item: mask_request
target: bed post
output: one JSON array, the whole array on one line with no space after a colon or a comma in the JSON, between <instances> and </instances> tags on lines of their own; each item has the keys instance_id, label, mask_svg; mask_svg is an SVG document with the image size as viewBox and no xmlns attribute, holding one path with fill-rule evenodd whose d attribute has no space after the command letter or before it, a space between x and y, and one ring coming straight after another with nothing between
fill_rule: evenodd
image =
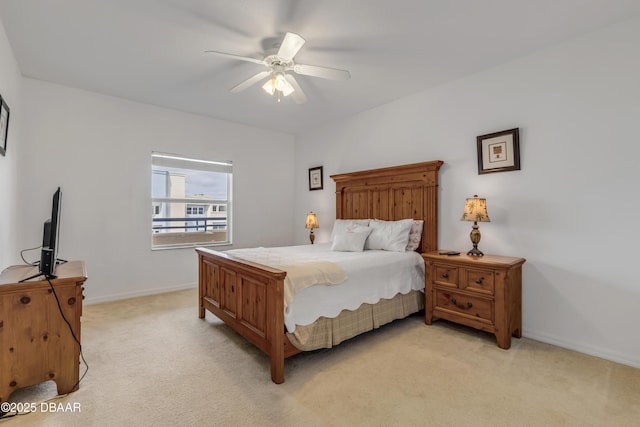
<instances>
[{"instance_id":1,"label":"bed post","mask_svg":"<svg viewBox=\"0 0 640 427\"><path fill-rule=\"evenodd\" d=\"M272 280L268 287L267 319L273 319L273 321L267 322L267 332L271 347L269 351L271 378L274 383L279 384L284 383L284 341L285 337L284 328L284 280Z\"/></svg>"},{"instance_id":2,"label":"bed post","mask_svg":"<svg viewBox=\"0 0 640 427\"><path fill-rule=\"evenodd\" d=\"M202 254L198 254L198 315L200 319L204 319L206 314L203 298L204 296L204 282L205 278L203 268L204 263L203 262L203 258Z\"/></svg>"}]
</instances>

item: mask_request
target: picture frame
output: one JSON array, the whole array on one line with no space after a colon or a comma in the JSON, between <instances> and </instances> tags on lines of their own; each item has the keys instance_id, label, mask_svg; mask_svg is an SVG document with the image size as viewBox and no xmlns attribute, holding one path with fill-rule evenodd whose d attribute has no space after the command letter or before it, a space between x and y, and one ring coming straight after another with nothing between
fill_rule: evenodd
<instances>
[{"instance_id":1,"label":"picture frame","mask_svg":"<svg viewBox=\"0 0 640 427\"><path fill-rule=\"evenodd\" d=\"M6 156L6 152L8 136L8 129L9 121L10 109L5 100L0 96L0 155Z\"/></svg>"},{"instance_id":2,"label":"picture frame","mask_svg":"<svg viewBox=\"0 0 640 427\"><path fill-rule=\"evenodd\" d=\"M309 168L309 191L318 190L323 190L323 167L321 166Z\"/></svg>"},{"instance_id":3,"label":"picture frame","mask_svg":"<svg viewBox=\"0 0 640 427\"><path fill-rule=\"evenodd\" d=\"M478 174L482 174L507 171L520 170L519 130L519 128L511 129L478 136L477 140Z\"/></svg>"}]
</instances>

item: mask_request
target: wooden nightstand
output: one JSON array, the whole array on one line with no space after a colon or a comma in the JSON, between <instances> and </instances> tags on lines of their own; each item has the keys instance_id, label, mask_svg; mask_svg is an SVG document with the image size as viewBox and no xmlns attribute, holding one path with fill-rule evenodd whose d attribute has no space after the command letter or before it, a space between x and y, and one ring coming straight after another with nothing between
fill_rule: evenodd
<instances>
[{"instance_id":1,"label":"wooden nightstand","mask_svg":"<svg viewBox=\"0 0 640 427\"><path fill-rule=\"evenodd\" d=\"M509 349L511 344L511 336L521 338L522 320L521 300L522 290L522 266L526 259L491 255L479 257L464 255L439 255L437 251L422 254L426 264L425 293L425 322L429 326L435 318L441 318L492 333L496 336L497 343L500 348Z\"/></svg>"}]
</instances>

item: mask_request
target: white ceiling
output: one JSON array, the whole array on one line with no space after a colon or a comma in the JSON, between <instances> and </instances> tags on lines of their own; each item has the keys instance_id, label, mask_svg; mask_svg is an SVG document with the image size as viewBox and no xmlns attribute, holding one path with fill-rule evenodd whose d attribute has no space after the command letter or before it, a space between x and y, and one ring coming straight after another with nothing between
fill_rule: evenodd
<instances>
[{"instance_id":1,"label":"white ceiling","mask_svg":"<svg viewBox=\"0 0 640 427\"><path fill-rule=\"evenodd\" d=\"M329 122L497 65L609 24L640 14L640 1L636 0L0 0L0 16L23 75L59 84L260 127L293 133ZM287 97L280 103L263 92L259 83L236 95L228 90L263 69L261 65L205 54L204 50L216 50L259 58L263 57L263 40L280 36L286 32L297 32L308 41L296 57L296 62L350 70L352 77L349 81L332 81L304 76L295 76L309 99L306 104L297 105Z\"/></svg>"}]
</instances>

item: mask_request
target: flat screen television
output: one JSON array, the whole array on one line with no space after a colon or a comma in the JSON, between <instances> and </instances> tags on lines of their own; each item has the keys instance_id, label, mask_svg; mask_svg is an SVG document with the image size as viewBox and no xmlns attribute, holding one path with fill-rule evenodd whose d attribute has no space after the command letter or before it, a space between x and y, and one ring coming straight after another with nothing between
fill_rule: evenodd
<instances>
[{"instance_id":1,"label":"flat screen television","mask_svg":"<svg viewBox=\"0 0 640 427\"><path fill-rule=\"evenodd\" d=\"M41 258L39 268L41 275L51 278L55 277L55 269L58 256L58 244L60 224L61 196L61 190L59 186L53 196L51 217L44 222L43 239L41 254Z\"/></svg>"},{"instance_id":2,"label":"flat screen television","mask_svg":"<svg viewBox=\"0 0 640 427\"><path fill-rule=\"evenodd\" d=\"M23 282L37 277L44 276L48 279L56 277L55 273L56 265L58 261L58 244L60 224L61 198L61 190L59 186L53 196L51 217L44 222L43 239L38 273L23 279L19 282Z\"/></svg>"}]
</instances>

